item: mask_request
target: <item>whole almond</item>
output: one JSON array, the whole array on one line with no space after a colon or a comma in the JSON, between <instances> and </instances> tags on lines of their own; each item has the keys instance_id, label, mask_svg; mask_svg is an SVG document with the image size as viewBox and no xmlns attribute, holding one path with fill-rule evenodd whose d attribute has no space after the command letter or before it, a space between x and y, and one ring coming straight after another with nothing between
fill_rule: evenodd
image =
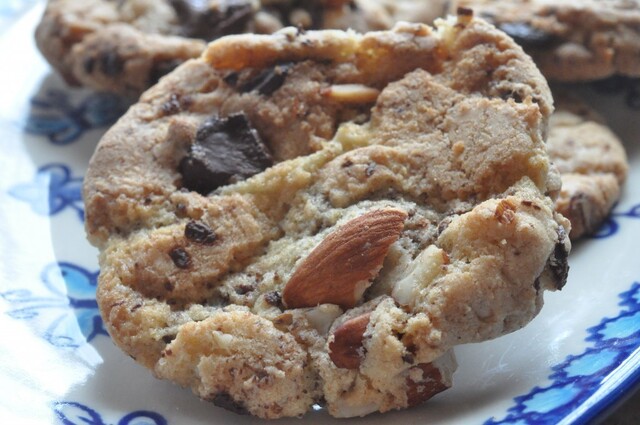
<instances>
[{"instance_id":1,"label":"whole almond","mask_svg":"<svg viewBox=\"0 0 640 425\"><path fill-rule=\"evenodd\" d=\"M410 369L410 373L406 380L407 390L407 406L410 407L417 405L429 399L435 395L447 389L449 387L443 382L443 378L440 370L431 363L423 363L415 366ZM416 381L412 379L413 372L420 370L422 373L422 378Z\"/></svg>"},{"instance_id":2,"label":"whole almond","mask_svg":"<svg viewBox=\"0 0 640 425\"><path fill-rule=\"evenodd\" d=\"M353 369L359 368L363 354L363 337L370 319L370 313L366 313L348 320L337 328L333 333L334 339L329 345L329 356L335 365L340 368Z\"/></svg>"},{"instance_id":3,"label":"whole almond","mask_svg":"<svg viewBox=\"0 0 640 425\"><path fill-rule=\"evenodd\" d=\"M355 306L366 289L382 267L390 245L397 240L403 228L407 213L396 209L383 209L369 212L348 222L327 236L301 263L291 277L283 290L282 299L287 308L313 307L319 304L328 303L336 304L345 309Z\"/></svg>"}]
</instances>

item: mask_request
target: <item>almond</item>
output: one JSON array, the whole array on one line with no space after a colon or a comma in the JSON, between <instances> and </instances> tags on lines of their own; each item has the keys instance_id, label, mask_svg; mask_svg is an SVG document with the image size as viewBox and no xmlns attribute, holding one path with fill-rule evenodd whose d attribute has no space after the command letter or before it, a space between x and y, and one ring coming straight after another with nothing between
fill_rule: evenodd
<instances>
[{"instance_id":1,"label":"almond","mask_svg":"<svg viewBox=\"0 0 640 425\"><path fill-rule=\"evenodd\" d=\"M370 313L366 313L348 320L337 328L333 334L334 338L329 345L329 356L335 365L340 368L353 369L358 369L360 365L363 354L363 337L370 319Z\"/></svg>"},{"instance_id":2,"label":"almond","mask_svg":"<svg viewBox=\"0 0 640 425\"><path fill-rule=\"evenodd\" d=\"M421 363L409 369L409 375L406 380L407 388L407 406L410 407L417 405L429 399L435 395L450 387L443 382L443 377L439 369L431 363ZM421 371L421 377L414 381L415 375L420 375Z\"/></svg>"},{"instance_id":3,"label":"almond","mask_svg":"<svg viewBox=\"0 0 640 425\"><path fill-rule=\"evenodd\" d=\"M322 91L322 94L332 100L341 103L358 104L365 103L374 103L377 99L380 93L378 89L359 84L335 84Z\"/></svg>"},{"instance_id":4,"label":"almond","mask_svg":"<svg viewBox=\"0 0 640 425\"><path fill-rule=\"evenodd\" d=\"M301 263L291 277L283 290L282 299L287 308L313 307L319 304L330 303L338 305L344 309L354 307L381 268L390 246L398 239L407 215L404 211L393 209L383 209L369 212L348 222L327 236Z\"/></svg>"}]
</instances>

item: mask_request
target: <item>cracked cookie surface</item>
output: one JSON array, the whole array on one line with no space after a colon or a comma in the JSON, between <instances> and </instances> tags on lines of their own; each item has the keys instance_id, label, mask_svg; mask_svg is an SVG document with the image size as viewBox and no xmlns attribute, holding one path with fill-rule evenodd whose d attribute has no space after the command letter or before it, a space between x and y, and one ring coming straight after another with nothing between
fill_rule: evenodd
<instances>
[{"instance_id":1,"label":"cracked cookie surface","mask_svg":"<svg viewBox=\"0 0 640 425\"><path fill-rule=\"evenodd\" d=\"M49 0L41 22L36 31L37 45L45 57L67 82L136 97L161 77L188 59L198 57L208 42L225 35L247 32L269 34L286 26L295 26L304 29L334 28L339 29L351 28L360 31L389 29L398 19L428 23L443 13L446 3L442 0L425 1L417 0L390 1L386 0L313 0L309 1L291 0Z\"/></svg>"},{"instance_id":2,"label":"cracked cookie surface","mask_svg":"<svg viewBox=\"0 0 640 425\"><path fill-rule=\"evenodd\" d=\"M159 377L190 387L197 395L227 408L266 418L302 415L318 402L333 416L348 417L415 406L452 385L454 345L490 339L521 328L541 310L544 290L561 289L567 278L568 221L555 212L551 196L559 192L559 177L550 165L543 138L552 108L550 89L530 58L507 35L465 14L438 23L436 30L421 24L399 24L391 31L362 34L339 31L298 32L289 28L271 35L226 36L211 44L200 59L188 61L151 88L102 139L91 161L84 185L87 233L90 241L101 249L97 300L113 342Z\"/></svg>"}]
</instances>

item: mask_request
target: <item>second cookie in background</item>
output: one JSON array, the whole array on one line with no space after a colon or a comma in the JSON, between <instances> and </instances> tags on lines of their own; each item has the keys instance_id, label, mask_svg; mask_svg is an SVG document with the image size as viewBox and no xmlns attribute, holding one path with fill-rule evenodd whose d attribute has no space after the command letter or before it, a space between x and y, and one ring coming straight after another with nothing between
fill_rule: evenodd
<instances>
[{"instance_id":1,"label":"second cookie in background","mask_svg":"<svg viewBox=\"0 0 640 425\"><path fill-rule=\"evenodd\" d=\"M572 239L595 233L620 197L622 186L626 180L628 169L627 156L622 142L606 125L602 117L585 103L565 92L555 93L556 110L551 117L547 145L550 158L555 164L561 174L562 182L562 189L556 201L556 210L571 220L572 228L570 234Z\"/></svg>"}]
</instances>

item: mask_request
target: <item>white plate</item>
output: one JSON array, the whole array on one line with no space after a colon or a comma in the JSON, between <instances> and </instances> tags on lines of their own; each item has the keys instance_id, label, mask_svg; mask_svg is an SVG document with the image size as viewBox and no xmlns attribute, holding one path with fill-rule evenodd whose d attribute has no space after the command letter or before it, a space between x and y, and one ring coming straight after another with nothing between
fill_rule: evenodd
<instances>
[{"instance_id":1,"label":"white plate","mask_svg":"<svg viewBox=\"0 0 640 425\"><path fill-rule=\"evenodd\" d=\"M99 138L124 107L116 98L66 87L35 50L32 34L43 7L41 3L0 34L0 88L0 416L2 424L119 424L188 424L257 423L257 419L235 415L197 399L187 391L155 378L116 348L105 333L94 298L97 270L96 250L85 241L82 218L81 182L88 160ZM621 201L599 237L577 242L570 257L570 279L563 292L547 294L544 311L525 329L493 341L459 347L457 352L460 365L453 388L415 409L348 421L354 423L498 424L583 423L610 405L639 380L640 364L640 258L637 251L640 240L640 112L625 106L626 90L604 96L586 87L588 97L606 116L627 145L632 169ZM283 420L278 423L332 423L324 412L313 412L301 420Z\"/></svg>"}]
</instances>

